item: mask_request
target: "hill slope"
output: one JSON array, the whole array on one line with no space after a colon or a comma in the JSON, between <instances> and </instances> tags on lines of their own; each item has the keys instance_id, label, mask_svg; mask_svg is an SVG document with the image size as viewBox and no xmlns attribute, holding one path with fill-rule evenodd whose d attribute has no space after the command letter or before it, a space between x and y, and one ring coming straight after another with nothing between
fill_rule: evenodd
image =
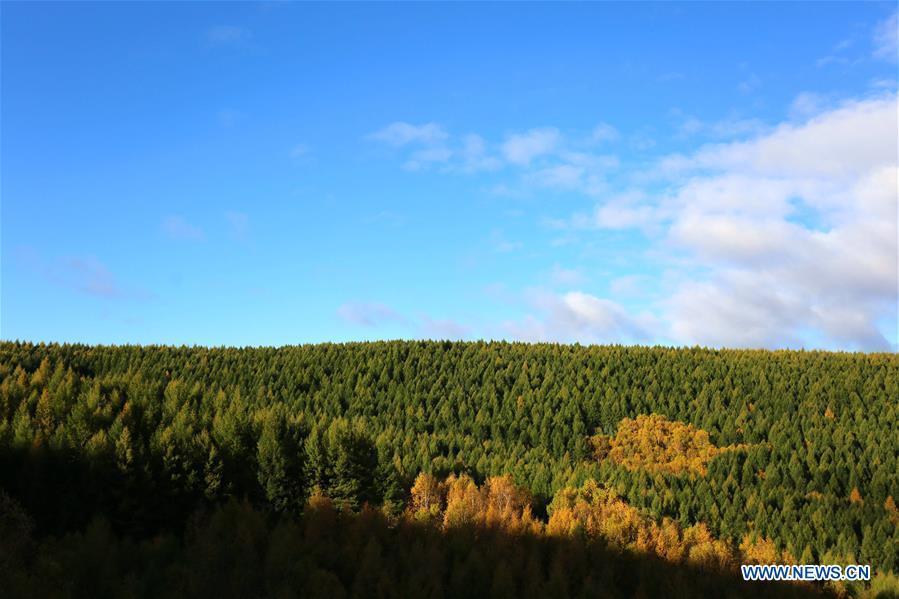
<instances>
[{"instance_id":1,"label":"hill slope","mask_svg":"<svg viewBox=\"0 0 899 599\"><path fill-rule=\"evenodd\" d=\"M420 471L439 476L467 471L477 482L506 473L529 492L538 520L555 494L594 479L652 519L670 518L684 528L703 522L714 536L736 547L750 536L773 540L778 549L803 562L856 561L883 570L897 570L899 470L899 358L895 355L511 344L507 343L382 342L251 349L0 344L0 485L34 517L40 534L81 530L98 510L109 517L117 531L139 536L182 527L196 507L244 497L254 504L299 513L313 487L323 490L350 509L385 502L399 508ZM662 423L668 437L641 430L635 423ZM614 452L596 452L597 439L613 439Z\"/></svg>"}]
</instances>

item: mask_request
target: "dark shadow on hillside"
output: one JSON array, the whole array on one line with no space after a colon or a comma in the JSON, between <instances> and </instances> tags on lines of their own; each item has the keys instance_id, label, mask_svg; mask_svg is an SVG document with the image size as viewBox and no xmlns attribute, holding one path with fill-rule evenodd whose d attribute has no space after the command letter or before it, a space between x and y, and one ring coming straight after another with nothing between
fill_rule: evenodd
<instances>
[{"instance_id":1,"label":"dark shadow on hillside","mask_svg":"<svg viewBox=\"0 0 899 599\"><path fill-rule=\"evenodd\" d=\"M200 507L211 507L199 483L193 487L183 479L172 480L163 474L163 466L150 459L134 461L136 466L124 469L109 455L89 457L83 452L72 450L55 450L45 446L14 449L6 448L0 452L0 487L16 500L32 518L37 536L56 535L84 529L94 516L101 515L109 521L116 533L141 538L165 531L181 530L188 517ZM255 503L261 498L249 497Z\"/></svg>"},{"instance_id":2,"label":"dark shadow on hillside","mask_svg":"<svg viewBox=\"0 0 899 599\"><path fill-rule=\"evenodd\" d=\"M744 583L737 573L669 563L655 557L619 551L592 540L514 533L498 528L463 526L444 531L430 523L391 520L371 509L359 514L340 513L327 502L318 502L301 516L283 518L251 505L250 499L211 505L199 494L171 494L148 474L125 473L111 464L91 463L70 453L28 450L23 454L3 454L1 463L4 488L16 501L5 500L0 508L0 583L6 597L319 597L453 597L797 597L822 596L816 589L779 583Z\"/></svg>"}]
</instances>

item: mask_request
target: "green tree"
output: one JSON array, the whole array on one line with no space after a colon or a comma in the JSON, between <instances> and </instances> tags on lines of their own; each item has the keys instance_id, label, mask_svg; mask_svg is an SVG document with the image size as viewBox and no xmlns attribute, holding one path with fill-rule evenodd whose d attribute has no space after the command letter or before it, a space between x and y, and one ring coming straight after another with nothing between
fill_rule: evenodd
<instances>
[{"instance_id":1,"label":"green tree","mask_svg":"<svg viewBox=\"0 0 899 599\"><path fill-rule=\"evenodd\" d=\"M272 407L265 416L257 447L258 479L267 500L277 511L299 513L305 503L307 488L304 469L303 435L300 427L289 422L283 409L279 407Z\"/></svg>"}]
</instances>

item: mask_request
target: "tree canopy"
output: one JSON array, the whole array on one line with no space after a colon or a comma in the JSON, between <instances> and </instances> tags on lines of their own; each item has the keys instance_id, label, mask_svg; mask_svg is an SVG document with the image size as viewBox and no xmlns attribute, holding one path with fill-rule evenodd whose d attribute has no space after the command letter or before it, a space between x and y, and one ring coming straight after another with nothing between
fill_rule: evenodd
<instances>
[{"instance_id":1,"label":"tree canopy","mask_svg":"<svg viewBox=\"0 0 899 599\"><path fill-rule=\"evenodd\" d=\"M896 355L787 351L752 351L506 343L394 342L312 345L278 348L101 347L0 342L0 485L34 521L37 536L75 534L102 513L116 533L135 538L182 533L197 509L214 509L234 500L295 519L317 498L327 498L342 514L380 505L395 516L410 509L414 520L465 525L507 521L513 529L556 531L589 530L594 520L632 528L636 537L619 545L639 549L678 539L683 563L723 560L721 547L749 554L869 563L882 572L899 569L896 498L899 494L899 359Z\"/></svg>"}]
</instances>

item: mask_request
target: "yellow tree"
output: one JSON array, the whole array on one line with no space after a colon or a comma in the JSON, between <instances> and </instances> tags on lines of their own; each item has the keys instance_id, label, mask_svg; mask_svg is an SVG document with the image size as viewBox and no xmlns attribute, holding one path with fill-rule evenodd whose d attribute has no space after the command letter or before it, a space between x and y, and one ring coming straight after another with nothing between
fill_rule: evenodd
<instances>
[{"instance_id":1,"label":"yellow tree","mask_svg":"<svg viewBox=\"0 0 899 599\"><path fill-rule=\"evenodd\" d=\"M442 511L442 506L444 499L444 487L436 478L429 474L423 472L418 475L411 490L409 510L412 515L420 518L439 517Z\"/></svg>"},{"instance_id":2,"label":"yellow tree","mask_svg":"<svg viewBox=\"0 0 899 599\"><path fill-rule=\"evenodd\" d=\"M482 490L486 496L486 509L485 518L488 525L499 526L509 531L532 532L539 532L542 524L534 518L531 512L529 494L523 489L515 485L513 479L508 475L488 478Z\"/></svg>"},{"instance_id":3,"label":"yellow tree","mask_svg":"<svg viewBox=\"0 0 899 599\"><path fill-rule=\"evenodd\" d=\"M742 563L761 564L768 564L783 563L779 552L776 545L772 540L765 538L760 538L755 535L751 535L747 534L743 539L740 545L741 559Z\"/></svg>"},{"instance_id":4,"label":"yellow tree","mask_svg":"<svg viewBox=\"0 0 899 599\"><path fill-rule=\"evenodd\" d=\"M444 528L477 524L483 521L485 514L485 499L482 492L468 475L463 474L459 476L451 475L445 482L447 491L446 498L446 509L444 515Z\"/></svg>"}]
</instances>

